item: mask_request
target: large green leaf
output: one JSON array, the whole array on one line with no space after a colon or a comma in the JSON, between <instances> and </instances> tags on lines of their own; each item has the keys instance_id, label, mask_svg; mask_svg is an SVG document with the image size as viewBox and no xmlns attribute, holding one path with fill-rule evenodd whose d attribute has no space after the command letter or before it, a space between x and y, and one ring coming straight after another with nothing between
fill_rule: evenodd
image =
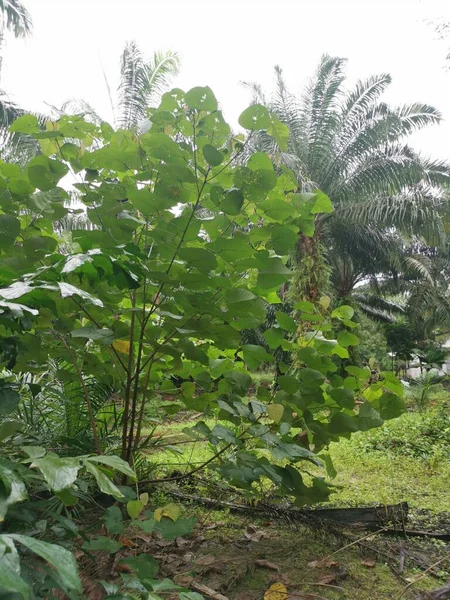
<instances>
[{"instance_id":1,"label":"large green leaf","mask_svg":"<svg viewBox=\"0 0 450 600\"><path fill-rule=\"evenodd\" d=\"M202 149L203 155L207 163L212 166L218 166L222 163L224 159L224 155L218 150L213 146L209 144L205 144Z\"/></svg>"},{"instance_id":2,"label":"large green leaf","mask_svg":"<svg viewBox=\"0 0 450 600\"><path fill-rule=\"evenodd\" d=\"M185 94L185 100L187 105L191 108L199 110L212 111L217 110L218 106L217 101L213 92L210 87L194 87Z\"/></svg>"},{"instance_id":3,"label":"large green leaf","mask_svg":"<svg viewBox=\"0 0 450 600\"><path fill-rule=\"evenodd\" d=\"M269 113L267 109L263 106L259 104L254 104L243 111L239 117L238 121L241 126L246 129L251 130L257 130L266 129L271 126L271 118Z\"/></svg>"},{"instance_id":4,"label":"large green leaf","mask_svg":"<svg viewBox=\"0 0 450 600\"><path fill-rule=\"evenodd\" d=\"M266 362L271 363L274 359L272 355L268 353L262 346L256 345L247 344L243 346L243 353L244 361L250 369L257 369L261 364Z\"/></svg>"},{"instance_id":5,"label":"large green leaf","mask_svg":"<svg viewBox=\"0 0 450 600\"><path fill-rule=\"evenodd\" d=\"M129 477L136 479L136 474L126 461L122 460L120 457L112 455L100 455L98 456L92 456L87 459L87 462L94 463L100 463L109 467L124 474Z\"/></svg>"},{"instance_id":6,"label":"large green leaf","mask_svg":"<svg viewBox=\"0 0 450 600\"><path fill-rule=\"evenodd\" d=\"M78 472L81 467L80 460L73 458L62 458L51 452L49 452L41 458L34 459L30 466L37 468L41 471L50 488L56 492L63 490L72 486L77 478Z\"/></svg>"},{"instance_id":7,"label":"large green leaf","mask_svg":"<svg viewBox=\"0 0 450 600\"><path fill-rule=\"evenodd\" d=\"M403 399L396 394L391 392L384 392L381 396L376 402L381 418L386 420L393 419L398 417L406 411L406 405Z\"/></svg>"},{"instance_id":8,"label":"large green leaf","mask_svg":"<svg viewBox=\"0 0 450 600\"><path fill-rule=\"evenodd\" d=\"M82 587L77 568L76 562L71 552L59 545L47 543L29 536L14 534L9 534L8 537L25 546L30 550L51 564L57 571L61 582L66 590L73 590L80 593L82 592Z\"/></svg>"},{"instance_id":9,"label":"large green leaf","mask_svg":"<svg viewBox=\"0 0 450 600\"><path fill-rule=\"evenodd\" d=\"M107 345L111 344L114 340L114 332L107 328L101 328L101 329L89 327L83 327L74 330L70 333L72 338L81 338L93 340Z\"/></svg>"},{"instance_id":10,"label":"large green leaf","mask_svg":"<svg viewBox=\"0 0 450 600\"><path fill-rule=\"evenodd\" d=\"M93 464L86 460L84 463L86 470L92 474L95 478L100 490L104 493L112 496L117 499L120 499L124 497L123 493L120 490L104 473Z\"/></svg>"}]
</instances>

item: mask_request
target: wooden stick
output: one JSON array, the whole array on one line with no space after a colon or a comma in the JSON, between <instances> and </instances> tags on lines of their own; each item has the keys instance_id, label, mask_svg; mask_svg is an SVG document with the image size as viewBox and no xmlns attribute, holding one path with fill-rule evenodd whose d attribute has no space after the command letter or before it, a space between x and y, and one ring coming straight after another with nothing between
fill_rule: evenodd
<instances>
[{"instance_id":1,"label":"wooden stick","mask_svg":"<svg viewBox=\"0 0 450 600\"><path fill-rule=\"evenodd\" d=\"M219 593L205 585L197 582L193 582L189 584L189 587L198 592L214 600L229 600L227 597Z\"/></svg>"}]
</instances>

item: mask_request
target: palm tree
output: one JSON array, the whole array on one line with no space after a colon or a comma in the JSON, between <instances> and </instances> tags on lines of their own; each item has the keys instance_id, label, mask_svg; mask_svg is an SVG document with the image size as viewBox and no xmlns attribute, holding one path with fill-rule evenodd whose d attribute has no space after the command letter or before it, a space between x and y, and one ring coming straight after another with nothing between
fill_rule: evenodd
<instances>
[{"instance_id":1,"label":"palm tree","mask_svg":"<svg viewBox=\"0 0 450 600\"><path fill-rule=\"evenodd\" d=\"M121 67L119 91L118 122L120 126L127 129L135 127L147 117L147 110L149 106L154 105L158 102L163 92L167 90L172 78L179 73L180 62L178 54L171 51L163 52L157 50L149 61L145 61L139 48L135 41L130 41L126 45L121 57Z\"/></svg>"},{"instance_id":2,"label":"palm tree","mask_svg":"<svg viewBox=\"0 0 450 600\"><path fill-rule=\"evenodd\" d=\"M126 129L140 129L145 128L148 108L153 105L157 105L163 93L168 90L172 78L178 74L180 65L180 60L177 53L170 51L164 52L156 50L150 60L145 60L136 42L132 41L126 43L120 59L120 83L118 89L118 97L115 101L105 75L105 80L115 123L119 127ZM60 109L51 106L52 111L57 117L67 114L79 114L88 119L99 124L102 120L93 107L83 100L72 99L64 103Z\"/></svg>"},{"instance_id":3,"label":"palm tree","mask_svg":"<svg viewBox=\"0 0 450 600\"><path fill-rule=\"evenodd\" d=\"M334 213L317 215L313 239L299 235L297 249L298 294L314 301L327 284L326 267L327 261L334 273L331 281L341 279L338 269L349 271L349 259L354 273L345 286L345 295L349 294L359 280L369 275L365 266L356 263L370 248L372 271L392 259L394 233L408 237L419 234L434 244L443 239L443 229L440 211L444 201L441 186L450 182L450 166L442 161L435 161L421 156L404 141L415 130L440 122L442 116L434 107L419 103L392 108L379 100L391 82L390 75L384 74L361 81L349 92L345 90L344 59L324 55L315 75L300 100L288 92L280 68L275 68L277 87L275 95L269 102L265 101L259 86L250 84L256 102L265 103L289 129L290 135L287 148L280 148L273 138L263 132L254 136L250 144L251 148L266 151L276 164L290 168L296 174L299 192L310 192L319 189L329 196L334 206Z\"/></svg>"},{"instance_id":4,"label":"palm tree","mask_svg":"<svg viewBox=\"0 0 450 600\"><path fill-rule=\"evenodd\" d=\"M11 31L16 38L22 38L31 35L32 25L32 20L30 14L20 0L0 0L0 52L4 43L5 31ZM2 58L0 53L0 73L1 72L2 62Z\"/></svg>"}]
</instances>

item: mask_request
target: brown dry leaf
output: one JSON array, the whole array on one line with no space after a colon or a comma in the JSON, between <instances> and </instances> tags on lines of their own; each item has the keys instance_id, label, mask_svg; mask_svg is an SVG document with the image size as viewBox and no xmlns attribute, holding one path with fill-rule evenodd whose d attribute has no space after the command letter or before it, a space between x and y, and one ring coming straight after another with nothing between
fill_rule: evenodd
<instances>
[{"instance_id":1,"label":"brown dry leaf","mask_svg":"<svg viewBox=\"0 0 450 600\"><path fill-rule=\"evenodd\" d=\"M195 560L196 565L205 566L212 565L210 564L214 563L215 559L214 555L210 554L209 555L205 555Z\"/></svg>"},{"instance_id":2,"label":"brown dry leaf","mask_svg":"<svg viewBox=\"0 0 450 600\"><path fill-rule=\"evenodd\" d=\"M286 586L282 582L278 582L271 585L269 589L265 592L264 596L264 600L287 600L288 594Z\"/></svg>"},{"instance_id":3,"label":"brown dry leaf","mask_svg":"<svg viewBox=\"0 0 450 600\"><path fill-rule=\"evenodd\" d=\"M132 568L128 565L125 563L118 562L115 566L115 570L119 572L126 573L130 573L132 572Z\"/></svg>"},{"instance_id":4,"label":"brown dry leaf","mask_svg":"<svg viewBox=\"0 0 450 600\"><path fill-rule=\"evenodd\" d=\"M372 559L364 559L366 560L361 560L361 565L362 565L368 568L374 568L376 565L376 561Z\"/></svg>"},{"instance_id":5,"label":"brown dry leaf","mask_svg":"<svg viewBox=\"0 0 450 600\"><path fill-rule=\"evenodd\" d=\"M189 587L192 582L194 581L194 577L184 573L179 573L181 574L176 575L173 577L173 581L178 585L185 587Z\"/></svg>"},{"instance_id":6,"label":"brown dry leaf","mask_svg":"<svg viewBox=\"0 0 450 600\"><path fill-rule=\"evenodd\" d=\"M147 534L143 532L139 532L133 533L133 537L137 539L141 540L148 543L149 542L153 540L153 535L151 534Z\"/></svg>"},{"instance_id":7,"label":"brown dry leaf","mask_svg":"<svg viewBox=\"0 0 450 600\"><path fill-rule=\"evenodd\" d=\"M326 559L312 561L306 564L310 568L326 568L335 567L339 566L339 563L329 558L324 558Z\"/></svg>"},{"instance_id":8,"label":"brown dry leaf","mask_svg":"<svg viewBox=\"0 0 450 600\"><path fill-rule=\"evenodd\" d=\"M136 545L132 540L122 536L121 537L120 535L119 540L125 547L132 548L136 547Z\"/></svg>"},{"instance_id":9,"label":"brown dry leaf","mask_svg":"<svg viewBox=\"0 0 450 600\"><path fill-rule=\"evenodd\" d=\"M263 531L252 525L251 525L247 527L247 530L244 536L247 539L254 542L259 542L263 537L267 537L267 533Z\"/></svg>"},{"instance_id":10,"label":"brown dry leaf","mask_svg":"<svg viewBox=\"0 0 450 600\"><path fill-rule=\"evenodd\" d=\"M281 568L277 565L267 560L263 559L259 559L254 561L256 566L279 572Z\"/></svg>"}]
</instances>

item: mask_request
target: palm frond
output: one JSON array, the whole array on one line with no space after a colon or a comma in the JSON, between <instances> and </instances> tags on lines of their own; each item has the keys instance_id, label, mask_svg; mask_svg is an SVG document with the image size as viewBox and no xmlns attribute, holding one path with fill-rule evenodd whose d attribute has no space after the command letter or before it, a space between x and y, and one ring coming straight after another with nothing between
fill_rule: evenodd
<instances>
[{"instance_id":1,"label":"palm frond","mask_svg":"<svg viewBox=\"0 0 450 600\"><path fill-rule=\"evenodd\" d=\"M31 35L32 25L32 19L30 14L20 0L0 0L0 12L3 22L6 27L6 29L12 32L16 38L25 37Z\"/></svg>"},{"instance_id":2,"label":"palm frond","mask_svg":"<svg viewBox=\"0 0 450 600\"><path fill-rule=\"evenodd\" d=\"M155 52L151 60L146 63L136 42L132 41L127 43L121 58L121 81L119 87L119 123L121 127L128 128L136 126L138 122L146 117L146 110L151 102L156 102L160 96L167 88L171 80L178 72L180 63L178 54L171 52Z\"/></svg>"}]
</instances>

